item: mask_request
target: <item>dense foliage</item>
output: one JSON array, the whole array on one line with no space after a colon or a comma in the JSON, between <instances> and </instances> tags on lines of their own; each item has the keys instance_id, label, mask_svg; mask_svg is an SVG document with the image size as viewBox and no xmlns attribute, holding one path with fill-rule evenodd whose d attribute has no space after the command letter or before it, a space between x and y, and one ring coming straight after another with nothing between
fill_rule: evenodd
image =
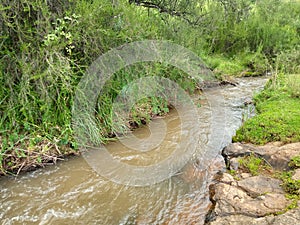
<instances>
[{"instance_id":1,"label":"dense foliage","mask_svg":"<svg viewBox=\"0 0 300 225\"><path fill-rule=\"evenodd\" d=\"M71 107L75 88L90 63L103 53L122 44L137 40L152 39L169 40L192 50L204 59L221 79L229 75L259 75L268 71L299 72L300 3L296 1L264 0L215 0L188 1L158 0L147 1L133 0L128 1L66 0L3 0L0 4L0 137L1 142L0 163L0 170L18 169L25 160L39 164L50 159L46 155L59 155L70 151L62 146L75 148L76 144L72 138L71 115ZM119 72L107 86L106 91L99 99L98 115L103 141L114 134L109 116L113 99L124 85L139 76L155 74L179 81L184 88L192 90L196 85L182 73L174 68L158 64L144 64L127 68ZM148 119L150 115L168 112L167 102L159 99L147 99L133 110L132 122L139 124Z\"/></svg>"}]
</instances>

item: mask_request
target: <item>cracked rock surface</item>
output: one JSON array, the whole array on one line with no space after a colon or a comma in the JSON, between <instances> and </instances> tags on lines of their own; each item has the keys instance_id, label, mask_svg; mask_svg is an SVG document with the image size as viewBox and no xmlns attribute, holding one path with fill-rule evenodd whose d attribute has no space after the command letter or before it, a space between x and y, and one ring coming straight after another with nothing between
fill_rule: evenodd
<instances>
[{"instance_id":1,"label":"cracked rock surface","mask_svg":"<svg viewBox=\"0 0 300 225\"><path fill-rule=\"evenodd\" d=\"M244 156L253 153L260 156L266 160L272 167L276 169L283 170L288 168L288 164L291 158L300 155L300 142L296 143L285 144L285 145L280 142L272 142L274 143L269 143L263 146L255 146L251 144L247 144L235 143L228 145L223 151L223 155L227 156L229 161L231 160L235 161L236 158ZM234 166L237 167L237 165Z\"/></svg>"},{"instance_id":2,"label":"cracked rock surface","mask_svg":"<svg viewBox=\"0 0 300 225\"><path fill-rule=\"evenodd\" d=\"M265 193L274 193L283 194L285 193L280 185L281 185L282 182L280 180L264 176L258 175L260 176L249 177L245 179L241 180L237 182L237 186L246 191L249 195L256 196L261 195Z\"/></svg>"},{"instance_id":3,"label":"cracked rock surface","mask_svg":"<svg viewBox=\"0 0 300 225\"><path fill-rule=\"evenodd\" d=\"M299 225L300 223L300 210L298 209L293 209L281 215L276 216L272 215L264 217L259 218L255 218L243 215L233 215L222 217L220 217L216 218L216 220L209 223L211 225L263 225Z\"/></svg>"},{"instance_id":4,"label":"cracked rock surface","mask_svg":"<svg viewBox=\"0 0 300 225\"><path fill-rule=\"evenodd\" d=\"M279 180L273 179L267 183L263 183L263 187L260 187L258 182L256 186L250 187L253 182L262 180L265 181L269 179L262 176L257 176L255 177L251 177L237 182L233 182L230 184L221 182L215 185L215 193L212 199L216 202L215 207L215 216L241 215L245 215L253 217L258 217L265 216L269 214L275 213L284 209L289 205L289 201L286 199L278 181ZM229 174L227 174L225 179L231 179Z\"/></svg>"},{"instance_id":5,"label":"cracked rock surface","mask_svg":"<svg viewBox=\"0 0 300 225\"><path fill-rule=\"evenodd\" d=\"M300 154L300 143L296 143L283 145L280 143L271 143L264 146L256 146L248 144L234 143L226 147L223 151L223 156L227 164L228 168L236 170L239 175L238 179L227 173L223 173L211 187L211 194L210 198L213 203L213 207L208 217L206 224L213 225L270 225L300 225L300 207L284 212L292 202L285 197L286 194L282 188L282 181L274 178L266 174L254 176L239 169L239 158L247 155L254 154L264 158L268 164L279 170L289 170L288 164L291 158ZM294 171L293 179L300 180L300 168ZM300 200L297 205L300 205Z\"/></svg>"}]
</instances>

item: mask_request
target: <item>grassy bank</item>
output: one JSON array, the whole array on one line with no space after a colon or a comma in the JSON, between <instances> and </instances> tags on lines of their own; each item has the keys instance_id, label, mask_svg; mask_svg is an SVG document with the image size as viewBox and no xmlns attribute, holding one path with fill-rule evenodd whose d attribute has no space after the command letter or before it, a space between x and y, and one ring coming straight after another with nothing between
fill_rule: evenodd
<instances>
[{"instance_id":1,"label":"grassy bank","mask_svg":"<svg viewBox=\"0 0 300 225\"><path fill-rule=\"evenodd\" d=\"M219 79L225 79L229 76L250 76L263 74L269 71L291 72L299 70L299 23L300 3L274 0L256 2L248 0L212 1L190 1L187 5L176 2L166 5L174 8L160 8L159 1L152 1L156 8L146 7L141 4L131 4L127 1L122 0L115 4L108 0L100 1L78 0L80 1L5 0L0 3L0 145L0 174L16 173L43 165L67 154L77 154L77 144L73 136L71 121L71 108L76 87L89 65L100 55L122 44L144 39L168 40L188 48L200 56L214 72ZM158 63L143 63L126 68L116 73L106 85L95 110L99 128L99 137L104 142L111 140L115 133L121 133L124 125L112 126L111 109L113 101L125 85L138 78L151 75L162 76L175 81L187 91L196 89L196 82L176 68ZM146 122L153 116L168 113L169 102L156 98L148 98L141 101L133 108L125 125L134 127Z\"/></svg>"},{"instance_id":2,"label":"grassy bank","mask_svg":"<svg viewBox=\"0 0 300 225\"><path fill-rule=\"evenodd\" d=\"M257 114L256 116L246 121L243 125L237 132L233 140L236 141L250 142L259 145L274 141L280 141L285 143L294 142L299 142L300 140L300 86L300 74L293 74L285 75L281 74L274 77L269 82L263 91L254 98L256 106Z\"/></svg>"}]
</instances>

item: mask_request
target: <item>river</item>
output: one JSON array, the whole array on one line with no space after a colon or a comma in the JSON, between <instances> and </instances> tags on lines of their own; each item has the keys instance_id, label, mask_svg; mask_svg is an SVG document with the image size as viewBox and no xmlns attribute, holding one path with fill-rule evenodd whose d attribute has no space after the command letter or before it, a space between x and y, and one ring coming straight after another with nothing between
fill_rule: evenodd
<instances>
[{"instance_id":1,"label":"river","mask_svg":"<svg viewBox=\"0 0 300 225\"><path fill-rule=\"evenodd\" d=\"M226 144L230 143L232 137L237 129L245 119L253 115L254 109L252 105L244 104L257 92L263 88L267 78L239 78L237 86L228 85L211 88L205 91L205 96L193 95L194 100L199 106L200 125L198 129L202 136L202 143L193 143L199 146L191 159L184 168L175 175L163 181L149 186L137 187L115 183L97 174L82 157L70 157L54 166L50 166L35 171L22 174L17 177L0 177L0 220L2 224L113 224L203 224L210 204L208 193L208 188L212 174L209 170L202 172L202 176L191 175L190 171L199 170L199 165L210 164ZM106 146L113 157L123 162L137 165L141 161L146 165L158 161L172 153L174 147L180 140L180 119L177 112L173 110L164 118L158 118L153 121L163 120L166 125L167 133L162 142L155 150L144 154L137 154L119 142L112 142ZM149 129L145 126L134 131L134 135L139 138L144 138L150 136Z\"/></svg>"}]
</instances>

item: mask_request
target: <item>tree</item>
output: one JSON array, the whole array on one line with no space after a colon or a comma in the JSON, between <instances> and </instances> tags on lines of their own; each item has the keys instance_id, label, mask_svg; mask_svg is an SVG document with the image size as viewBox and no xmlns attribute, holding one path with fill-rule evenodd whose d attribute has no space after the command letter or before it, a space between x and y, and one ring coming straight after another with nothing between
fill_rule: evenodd
<instances>
[{"instance_id":1,"label":"tree","mask_svg":"<svg viewBox=\"0 0 300 225\"><path fill-rule=\"evenodd\" d=\"M167 14L171 16L179 17L187 22L191 25L198 25L201 23L201 19L207 14L204 9L205 3L208 0L144 0L146 1L140 0L129 0L130 5L131 4L136 4L134 5L149 8L156 9L161 13Z\"/></svg>"}]
</instances>

